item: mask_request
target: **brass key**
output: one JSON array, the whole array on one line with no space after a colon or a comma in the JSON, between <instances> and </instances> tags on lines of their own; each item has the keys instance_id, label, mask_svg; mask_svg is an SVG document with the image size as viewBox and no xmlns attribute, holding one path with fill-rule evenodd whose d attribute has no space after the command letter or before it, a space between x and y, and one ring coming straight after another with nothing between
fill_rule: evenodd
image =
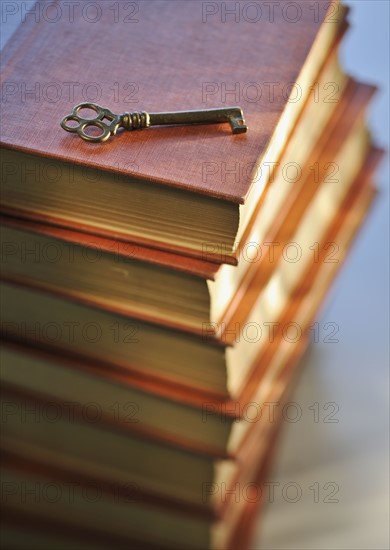
<instances>
[{"instance_id":1,"label":"brass key","mask_svg":"<svg viewBox=\"0 0 390 550\"><path fill-rule=\"evenodd\" d=\"M74 107L71 114L64 117L61 122L61 126L65 131L77 133L82 139L92 142L102 142L107 140L111 135L115 135L119 127L131 130L146 128L150 126L173 125L213 124L229 122L233 134L243 133L247 131L241 107L233 107L186 111L156 113L138 112L115 114L109 110L93 103L80 103ZM83 109L89 109L95 112L96 116L92 118L84 118L78 114ZM97 129L98 135L87 134L86 129ZM74 121L76 125L68 125Z\"/></svg>"}]
</instances>

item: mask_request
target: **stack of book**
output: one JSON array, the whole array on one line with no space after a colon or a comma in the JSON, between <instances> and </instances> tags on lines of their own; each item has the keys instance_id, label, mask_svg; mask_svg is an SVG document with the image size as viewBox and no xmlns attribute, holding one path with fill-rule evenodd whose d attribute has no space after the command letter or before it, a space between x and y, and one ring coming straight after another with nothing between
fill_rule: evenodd
<instances>
[{"instance_id":1,"label":"stack of book","mask_svg":"<svg viewBox=\"0 0 390 550\"><path fill-rule=\"evenodd\" d=\"M320 306L374 197L372 174L381 152L372 146L363 113L375 89L345 75L338 64L337 47L347 27L345 7L335 2L277 2L268 13L256 3L166 2L94 3L99 9L66 16L65 1L44 8L40 2L26 15L3 53L2 196L2 414L3 542L6 548L91 548L241 549L248 547L283 410ZM232 136L228 124L160 127L119 133L103 143L90 143L62 130L59 121L81 101L96 101L116 112L140 108L153 112L222 107L236 104L242 106L249 132Z\"/></svg>"}]
</instances>

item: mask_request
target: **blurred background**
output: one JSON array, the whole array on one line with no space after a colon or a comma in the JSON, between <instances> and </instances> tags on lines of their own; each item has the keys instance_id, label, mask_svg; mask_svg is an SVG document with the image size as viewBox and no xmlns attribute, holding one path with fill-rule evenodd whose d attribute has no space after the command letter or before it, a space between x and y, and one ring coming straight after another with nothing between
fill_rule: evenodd
<instances>
[{"instance_id":1,"label":"blurred background","mask_svg":"<svg viewBox=\"0 0 390 550\"><path fill-rule=\"evenodd\" d=\"M302 409L302 418L296 423L285 421L273 471L268 476L270 482L275 482L274 502L268 497L252 548L268 550L298 549L303 550L373 550L390 548L389 533L389 239L389 159L387 153L375 178L379 192L373 207L329 296L318 321L321 328L328 322L338 325L337 343L325 343L322 338L310 348L295 392L290 399ZM357 79L377 85L379 89L369 109L368 121L374 137L374 142L389 151L389 2L385 0L357 0L344 2L351 8L350 19L351 27L341 47L342 67ZM298 501L292 502L298 494L293 484L303 491Z\"/></svg>"}]
</instances>

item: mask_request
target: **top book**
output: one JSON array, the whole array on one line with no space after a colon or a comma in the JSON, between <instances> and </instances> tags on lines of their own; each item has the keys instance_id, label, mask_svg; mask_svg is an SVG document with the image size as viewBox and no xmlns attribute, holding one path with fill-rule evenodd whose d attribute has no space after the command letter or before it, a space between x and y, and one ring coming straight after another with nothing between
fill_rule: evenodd
<instances>
[{"instance_id":1,"label":"top book","mask_svg":"<svg viewBox=\"0 0 390 550\"><path fill-rule=\"evenodd\" d=\"M337 2L248 2L148 1L123 3L95 2L84 4L65 2L22 4L19 27L4 49L1 143L7 149L3 155L3 211L104 235L201 258L206 242L208 260L235 262L235 245L251 222L257 204L267 188L272 170L310 94L315 93L314 81L345 25L345 9ZM104 143L83 142L76 134L66 133L60 126L61 120L80 102L95 102L117 113L140 111L154 112L217 108L239 105L243 109L248 132L233 136L228 124L166 127L155 127L129 132L124 130ZM210 252L215 245L215 258Z\"/></svg>"}]
</instances>

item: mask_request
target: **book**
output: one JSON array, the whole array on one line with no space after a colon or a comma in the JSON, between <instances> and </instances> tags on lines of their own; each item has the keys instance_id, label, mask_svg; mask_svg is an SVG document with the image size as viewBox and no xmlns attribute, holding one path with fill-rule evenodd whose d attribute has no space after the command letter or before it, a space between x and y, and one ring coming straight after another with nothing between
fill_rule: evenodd
<instances>
[{"instance_id":1,"label":"book","mask_svg":"<svg viewBox=\"0 0 390 550\"><path fill-rule=\"evenodd\" d=\"M95 29L87 18L61 18L54 26L44 18L26 17L3 53L3 81L7 84L3 105L3 120L1 142L3 147L2 210L29 218L190 255L203 258L205 245L209 261L236 263L235 245L250 224L256 205L269 187L266 166L277 162L307 98L318 89L312 87L321 68L345 29L346 9L339 3L320 2L318 13L306 2L298 2L299 18L293 25L289 19L287 3L277 6L272 24L264 18L253 24L245 22L245 41L230 16L226 21L201 11L207 6L196 1L182 2L167 0L163 2L141 2L138 22L130 27L121 21L112 25L110 10L104 9L99 23L105 30L91 49L90 35ZM238 93L250 131L237 137L221 126L175 126L122 134L106 143L98 144L85 143L62 130L58 122L93 88L99 92L99 102L113 109L124 110L132 99L149 110L172 110L220 106L230 100L231 84L241 89ZM339 86L335 83L324 95L332 102L337 95ZM83 68L74 84L73 58ZM120 52L113 76L112 71L112 51ZM137 88L136 98L122 93ZM252 83L259 99L253 102ZM219 89L218 93L210 93L210 86ZM119 86L120 96L111 92Z\"/></svg>"},{"instance_id":2,"label":"book","mask_svg":"<svg viewBox=\"0 0 390 550\"><path fill-rule=\"evenodd\" d=\"M338 61L338 46L348 25L348 9L338 3L281 2L269 8L237 3L146 2L100 6L94 23L86 6L80 17L60 17L54 26L47 14L63 13L68 4L60 1L41 12L41 2L32 3L5 52L3 97L1 243L2 434L3 544L10 548L107 548L248 549L256 511L263 501L257 489L266 480L283 420L283 412L299 371L299 361L313 337L316 316L376 193L371 178L381 156L366 126L365 110L376 88L345 75ZM242 107L249 132L232 135L229 124L152 127L130 132L122 129L103 143L87 143L58 124L77 102L85 102L81 116L96 115L95 101L136 121L147 112L208 108L235 105ZM75 66L81 82L74 82ZM134 11L121 17L130 6Z\"/></svg>"},{"instance_id":3,"label":"book","mask_svg":"<svg viewBox=\"0 0 390 550\"><path fill-rule=\"evenodd\" d=\"M212 451L199 453L199 449L183 447L181 441L170 441L145 430L129 428L124 434L116 433L112 424L102 439L103 448L99 442L99 432L104 425L70 422L62 415L59 422L50 424L49 420L32 423L19 421L19 415L11 414L8 424L4 428L2 436L11 440L29 441L31 446L27 454L32 458L34 445L38 454L49 448L53 452L61 452L62 460L67 456L71 464L80 464L80 460L90 464L95 461L94 469L104 471L121 472L120 479L140 483L145 491L158 488L167 497L183 498L194 504L200 500L199 488L203 483L214 483L216 458ZM301 338L286 339L281 330L277 330L274 338L256 359L256 368L261 376L251 376L246 387L241 390L239 412L250 404L269 402L270 392L275 395L276 382L283 370L283 366L300 343ZM307 264L294 289L296 298L287 302L282 316L277 319L276 324L283 327L294 323L302 329L303 341L307 341L307 334L315 312L318 308L324 291L330 283L324 284L324 273L328 273L330 264L333 273L338 262L322 263L315 262ZM4 393L12 396L15 409L23 411L23 398L28 411L33 401L52 403L55 398L59 410L64 410L64 403L75 402L71 390L62 394L62 405L55 393L57 385L48 381L46 386L32 375L33 383L26 380L26 370L18 375L19 363L15 362L3 376ZM354 212L353 207L363 201L362 194L366 205L366 189L363 185L372 171L381 154L373 149L365 166L365 171L347 193L341 205L331 217L320 242L336 242L344 252L346 247L341 238L337 240L341 218L343 231L352 234L356 229L356 220L349 228L344 217ZM250 434L251 422L237 419L235 423L228 422L230 432L228 450L234 456L245 455L245 442ZM213 419L210 425L214 426L219 417L222 424L226 423L225 414L221 415L222 407L211 401L205 401L197 416L205 423L203 433L208 431L207 421L209 416ZM153 464L153 477L149 465L136 457L159 456L159 465ZM334 196L335 187L324 186L328 196ZM191 478L179 477L178 473L192 471ZM327 194L320 194L318 204L323 205ZM27 395L18 391L17 387L27 388ZM181 451L175 454L171 447L179 447ZM326 256L326 249L321 246L322 256ZM60 373L53 371L54 382ZM174 463L174 480L170 473ZM83 378L77 373L74 380ZM138 408L143 409L143 404L139 401ZM129 462L129 452L134 462ZM306 282L309 276L311 280L310 285ZM94 471L89 464L88 472ZM125 466L122 457L127 457ZM42 398L42 391L48 396ZM54 437L58 432L60 439Z\"/></svg>"},{"instance_id":4,"label":"book","mask_svg":"<svg viewBox=\"0 0 390 550\"><path fill-rule=\"evenodd\" d=\"M32 453L28 462L17 454L17 445L12 449L4 451L6 479L18 489L7 497L5 522L22 518L23 526L17 531L22 532L32 524L41 535L49 538L56 521L75 541L84 534L90 542L98 532L102 540L110 540L111 544L120 542L142 547L147 537L149 548L154 544L163 549L167 541L156 537L157 527L148 538L144 532L138 541L133 531L130 537L123 532L124 523L116 530L107 527L106 519L95 523L100 506L104 503L105 519L114 500L115 517L119 518L125 504L132 517L141 517L133 514L133 503L137 501L138 515L143 509L135 484L124 485L131 490L120 493L121 499L113 493L114 483L112 478L104 483L92 477L86 479L81 474L74 471L53 470L48 463L36 462ZM224 521L217 522L213 527L204 519L208 526L209 536L213 539L212 548L245 547L244 542L248 539L250 531L243 530L243 525L252 526L247 516L255 512L258 498L234 498L234 490L227 490L225 496L219 494L213 505L223 509ZM341 250L345 253L373 197L374 192L368 174L352 187L347 201L329 230L329 235L336 238ZM241 467L231 481L231 487L261 484L269 457L270 447L263 422L255 424L255 429L251 439L255 444L251 452L251 460L245 446L242 458L249 468ZM309 340L303 340L288 345L290 350L283 362L282 374L278 384L272 385L273 390L266 398L282 404L282 395L290 385L290 380L299 359ZM40 487L48 485L53 486L58 494L59 488L74 487L70 510L65 491L56 500L55 505L42 497L33 511L28 509L21 513L28 503L28 499L18 499L22 487L30 487L30 483ZM313 267L322 274L317 278L318 289L315 285L310 285L311 291L306 298L313 316L313 296L319 304L325 291L342 264L341 260L337 263L321 263ZM100 488L98 504L95 508L88 507L96 514L89 521L89 532L86 517L88 506L79 495L83 486ZM181 514L176 511L173 517L180 518L179 529L169 544L179 548L180 533L183 526L189 527L182 515L186 510L183 505ZM146 509L156 527L157 516L153 508L160 502L154 497L154 504ZM274 433L278 426L277 413L272 422L268 422L268 430ZM199 541L194 530L190 543L186 541L182 547L191 548L194 540ZM162 504L165 511L170 510L166 501ZM150 520L143 518L146 530ZM139 524L135 530L138 534L141 528ZM197 523L192 514L192 525ZM222 485L213 484L219 489ZM243 522L243 515L248 523ZM210 539L205 543L210 546Z\"/></svg>"},{"instance_id":5,"label":"book","mask_svg":"<svg viewBox=\"0 0 390 550\"><path fill-rule=\"evenodd\" d=\"M372 94L372 87L354 85L351 101L346 100L337 106L337 119L342 118L343 124L331 127L323 145L314 154L314 159L323 167L332 157L338 167L340 181L327 181L326 171L322 170L322 191L317 191L320 182L301 186L302 193L314 197L307 208L301 206L308 203L291 193L289 198L292 204L287 204L289 224L284 223L272 240L285 246L298 239L301 255L299 262L285 262L289 275L277 270L277 262L281 255L280 249L259 272L264 282L251 287L244 298L242 288L233 298L241 302L233 319L229 317L215 329L212 324L209 331L206 318L195 335L184 329L172 331L167 325L153 323L141 316L135 317L123 310L67 290L65 285L54 288L50 285L43 285L41 281L12 274L3 273L3 330L8 338L31 340L78 356L87 356L109 362L118 368L140 373L164 382L173 383L225 397L236 394L250 376L251 366L265 343L265 339L250 335L245 338L239 335L250 326L258 326L265 322L275 322L288 302L290 292L313 255L310 246L321 239L321 235L347 191L361 169L369 146L369 139L362 116L358 116ZM295 210L296 219L303 218L297 235L293 232L298 222L292 222ZM24 264L19 261L19 273L24 270ZM54 332L50 334L45 328L51 326ZM312 230L314 219L317 225Z\"/></svg>"},{"instance_id":6,"label":"book","mask_svg":"<svg viewBox=\"0 0 390 550\"><path fill-rule=\"evenodd\" d=\"M23 520L23 527L17 531L22 533L34 523L33 537L38 540L53 537L53 526L60 525L74 542L86 536L89 542L97 536L103 540L140 547L190 547L192 542L207 539L206 545L216 548L244 547L250 532L242 529L245 524L249 529L253 523L249 518L255 513L257 501L240 498L237 503L231 496L227 502L219 496L213 504L222 514L220 522L191 511L182 502L181 511L167 512L173 504L171 490L162 502L155 495L145 509L145 494L137 495L135 511L132 502L119 502L112 491L118 486L112 476L105 479L93 477L96 467L92 468L90 462L85 466L90 477L84 478L80 469L69 471L70 464L77 465L73 460L63 471L57 467L67 459L63 451L54 462L58 469L50 469L51 460L42 462L42 446L36 448L36 442L26 448L26 435L17 441L13 441L14 436L9 439L3 433L3 478L16 489L7 499L5 522L10 519L12 526ZM373 187L369 183L370 170L374 168L380 153L374 150L363 177L352 186L325 237L328 242L336 242L343 254L337 263L326 263L327 251L322 249L320 261L311 265L301 283L304 299L300 299L302 289L296 293L296 307L301 310L303 317L298 316L294 308L288 308L290 319L297 319L301 325L312 322L315 312L335 274L339 270L348 247L374 195ZM278 350L265 373L260 394L252 394L251 399L261 404L269 400L280 403L282 389L289 385L289 376L307 342L306 338L297 342L285 342L279 337L279 345L269 346L266 355L270 355L270 348ZM263 424L257 423L254 430L250 430L237 458L242 467L243 459L246 466L235 470L227 479L233 489L236 484L261 483L266 460L270 447L270 436L266 436ZM20 498L18 488L31 486L40 487L75 487L76 495L72 493L71 509L67 497L56 499L55 506L46 499L40 498L32 513L28 500ZM175 518L179 522L171 539L166 539L157 527L150 533L150 520L156 527L162 511L171 518L163 520L165 525ZM82 490L92 486L101 490L98 506L92 508L82 497ZM127 520L126 524L119 519L124 512L139 521L135 528ZM191 542L182 542L180 531L184 527L192 533ZM112 529L113 521L108 527L107 518L114 517L119 521L118 528ZM263 445L254 446L248 463L248 449L257 441L263 441ZM123 484L127 478L116 469L117 480ZM262 356L259 366L264 373L266 360ZM278 383L272 378L278 371L282 374ZM130 484L130 496L134 497L134 488L140 486ZM124 499L129 498L129 493L120 493ZM105 520L96 521L103 513ZM34 440L34 436L30 433L27 439ZM15 541L11 527L10 538ZM202 488L206 481L202 476ZM220 484L224 477L217 478ZM24 422L19 426L26 429ZM277 426L272 422L271 429ZM27 463L24 456L30 457Z\"/></svg>"},{"instance_id":7,"label":"book","mask_svg":"<svg viewBox=\"0 0 390 550\"><path fill-rule=\"evenodd\" d=\"M270 253L266 244L274 240L275 220L281 225L294 214L286 209L285 199L288 195L300 198L299 190L308 185L314 192L322 177L313 171L319 164L319 157L338 119L351 116L344 108L354 93L354 84L343 76L334 53L322 73L319 82L322 89L328 81L335 82L341 91L336 102L309 103L292 136L294 147L290 146L281 159L281 166L299 166L300 176L287 181L283 169L276 170L273 176L272 190L257 212L253 229L246 234L239 247L239 256L242 260L237 268L225 264L220 266L208 260L206 247L204 260L191 260L178 255L154 251L153 249L43 224L32 223L9 217L3 219L2 250L3 272L21 276L23 271L29 278L47 282L48 286L62 289L89 300L99 298L100 303L127 313L133 312L147 320L160 322L173 327L183 327L201 334L205 323L220 323L224 322L225 313L237 302L236 298L241 282L250 279L253 273ZM311 140L304 140L303 136L313 127L310 119L316 115L318 120ZM362 102L368 100L374 89L368 86L361 92ZM301 209L310 201L309 197L299 203ZM99 278L94 276L98 267L101 274ZM355 102L356 111L361 107ZM20 266L15 270L14 261ZM13 222L15 231L10 226Z\"/></svg>"}]
</instances>

